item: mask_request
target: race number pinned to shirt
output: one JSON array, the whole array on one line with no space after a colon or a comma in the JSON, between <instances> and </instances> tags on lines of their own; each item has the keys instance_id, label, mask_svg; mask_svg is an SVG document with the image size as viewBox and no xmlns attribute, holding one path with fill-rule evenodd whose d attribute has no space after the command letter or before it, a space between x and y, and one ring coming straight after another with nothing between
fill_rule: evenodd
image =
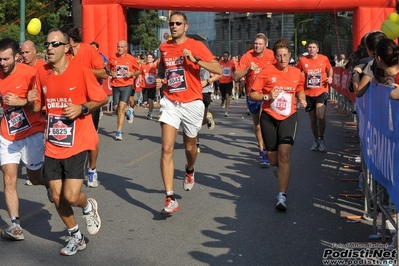
<instances>
[{"instance_id":1,"label":"race number pinned to shirt","mask_svg":"<svg viewBox=\"0 0 399 266\"><path fill-rule=\"evenodd\" d=\"M177 67L179 68L167 69L166 72L166 76L168 83L169 92L172 93L179 92L187 90L186 80L185 76L185 72L183 67Z\"/></svg>"},{"instance_id":2,"label":"race number pinned to shirt","mask_svg":"<svg viewBox=\"0 0 399 266\"><path fill-rule=\"evenodd\" d=\"M223 76L227 76L230 77L231 75L231 71L232 73L231 68L232 67L223 67L223 69L221 70L223 70L222 74Z\"/></svg>"},{"instance_id":3,"label":"race number pinned to shirt","mask_svg":"<svg viewBox=\"0 0 399 266\"><path fill-rule=\"evenodd\" d=\"M7 123L8 135L13 135L22 132L31 128L31 125L25 113L24 109L20 106L16 106L8 108L4 111L4 115Z\"/></svg>"},{"instance_id":4,"label":"race number pinned to shirt","mask_svg":"<svg viewBox=\"0 0 399 266\"><path fill-rule=\"evenodd\" d=\"M307 87L310 88L321 88L321 78L322 78L320 73L316 73L314 74L308 74L307 79Z\"/></svg>"},{"instance_id":5,"label":"race number pinned to shirt","mask_svg":"<svg viewBox=\"0 0 399 266\"><path fill-rule=\"evenodd\" d=\"M148 85L154 84L155 82L155 78L154 74L150 73L145 73L145 80Z\"/></svg>"},{"instance_id":6,"label":"race number pinned to shirt","mask_svg":"<svg viewBox=\"0 0 399 266\"><path fill-rule=\"evenodd\" d=\"M76 120L69 119L62 115L48 114L47 135L47 139L52 143L58 146L67 147L72 147L74 141L75 129L75 124Z\"/></svg>"},{"instance_id":7,"label":"race number pinned to shirt","mask_svg":"<svg viewBox=\"0 0 399 266\"><path fill-rule=\"evenodd\" d=\"M125 77L127 74L129 70L129 67L125 65L118 65L116 66L117 78L125 78Z\"/></svg>"},{"instance_id":8,"label":"race number pinned to shirt","mask_svg":"<svg viewBox=\"0 0 399 266\"><path fill-rule=\"evenodd\" d=\"M290 94L286 93L283 91L281 91L278 96L271 104L271 106L272 110L278 114L285 116L289 116L291 113L292 97Z\"/></svg>"}]
</instances>

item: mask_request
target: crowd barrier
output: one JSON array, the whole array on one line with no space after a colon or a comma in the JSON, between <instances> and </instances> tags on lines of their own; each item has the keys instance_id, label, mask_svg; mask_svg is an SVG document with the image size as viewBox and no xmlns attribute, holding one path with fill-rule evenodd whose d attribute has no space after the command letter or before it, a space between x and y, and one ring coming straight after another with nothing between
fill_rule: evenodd
<instances>
[{"instance_id":1,"label":"crowd barrier","mask_svg":"<svg viewBox=\"0 0 399 266\"><path fill-rule=\"evenodd\" d=\"M334 68L333 84L331 86L331 99L337 101L338 106L342 107L357 122L358 132L361 148L360 156L362 159L363 179L363 190L365 201L365 215L373 220L373 234L377 233L377 223L388 219L396 231L398 230L398 214L394 220L392 213L392 206L399 206L399 190L395 187L399 185L399 101L390 99L391 88L382 84L371 83L365 94L357 99L354 93L349 92L348 87L350 80L350 72L343 68L337 68ZM386 223L382 222L381 226L382 240L385 241ZM399 238L399 234L397 234L394 240ZM379 206L378 210L372 206ZM382 220L377 222L378 217ZM378 212L381 211L380 218ZM389 194L389 198L385 195Z\"/></svg>"}]
</instances>

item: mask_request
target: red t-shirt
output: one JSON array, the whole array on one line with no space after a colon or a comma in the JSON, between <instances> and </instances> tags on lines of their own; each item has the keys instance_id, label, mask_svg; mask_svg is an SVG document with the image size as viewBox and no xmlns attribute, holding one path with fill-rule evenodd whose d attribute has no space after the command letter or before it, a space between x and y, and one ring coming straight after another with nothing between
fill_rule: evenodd
<instances>
[{"instance_id":1,"label":"red t-shirt","mask_svg":"<svg viewBox=\"0 0 399 266\"><path fill-rule=\"evenodd\" d=\"M110 70L111 71L116 71L117 73L117 77L115 78L111 78L111 86L114 87L121 87L131 85L133 84L134 79L133 77L127 78L125 78L125 74L128 72L134 72L140 69L136 58L129 54L125 54L124 56L120 56L116 54L110 57L108 65Z\"/></svg>"},{"instance_id":2,"label":"red t-shirt","mask_svg":"<svg viewBox=\"0 0 399 266\"><path fill-rule=\"evenodd\" d=\"M3 118L1 121L1 135L6 139L10 141L20 140L38 132L44 132L45 128L45 121L41 114L31 112L27 106L9 106L3 102ZM36 69L28 65L21 63L15 63L15 71L11 74L5 77L4 72L0 71L0 95L4 96L10 92L16 95L20 98L26 99L28 90L32 89L34 84Z\"/></svg>"},{"instance_id":3,"label":"red t-shirt","mask_svg":"<svg viewBox=\"0 0 399 266\"><path fill-rule=\"evenodd\" d=\"M280 90L280 93L277 99L262 102L262 110L277 120L283 120L290 116L297 111L296 99L295 97L296 93L303 90L304 78L300 70L292 66L288 66L288 72L283 72L277 69L275 65L269 65L264 68L257 76L251 88L252 90L261 92L263 94L269 94L274 89Z\"/></svg>"},{"instance_id":4,"label":"red t-shirt","mask_svg":"<svg viewBox=\"0 0 399 266\"><path fill-rule=\"evenodd\" d=\"M74 120L67 119L61 114L68 103L77 104L83 104L90 101L95 101L100 102L105 99L107 95L97 81L92 71L78 62L70 61L66 70L60 75L54 75L49 64L38 70L36 76L36 84L40 97L37 101L41 106L45 106L48 121L47 126L45 152L46 156L57 159L65 159L84 151L89 150L94 150L99 140L98 135L93 125L91 114L80 116Z\"/></svg>"},{"instance_id":5,"label":"red t-shirt","mask_svg":"<svg viewBox=\"0 0 399 266\"><path fill-rule=\"evenodd\" d=\"M105 65L104 66L104 61L103 59L97 50L91 45L84 43L79 43L79 49L77 53L73 55L72 54L68 54L68 59L72 61L72 60L78 62L83 65L91 69L95 69L97 70L104 69Z\"/></svg>"},{"instance_id":6,"label":"red t-shirt","mask_svg":"<svg viewBox=\"0 0 399 266\"><path fill-rule=\"evenodd\" d=\"M165 66L165 75L167 82L167 86L165 87L164 94L169 100L180 102L190 102L198 99L202 100L202 86L200 80L200 66L185 58L182 51L186 48L192 51L193 56L207 62L214 60L214 57L207 47L202 42L189 38L182 44L175 44L171 41L164 42L160 46L160 51L161 59Z\"/></svg>"},{"instance_id":7,"label":"red t-shirt","mask_svg":"<svg viewBox=\"0 0 399 266\"><path fill-rule=\"evenodd\" d=\"M320 95L325 92L328 93L329 89L328 83L326 82L327 78L327 73L332 67L328 58L324 55L318 54L314 60L310 55L304 56L300 58L296 67L300 69L304 73L305 77L305 95L312 97L316 97Z\"/></svg>"},{"instance_id":8,"label":"red t-shirt","mask_svg":"<svg viewBox=\"0 0 399 266\"><path fill-rule=\"evenodd\" d=\"M222 68L222 76L219 80L220 83L225 84L229 83L233 81L233 72L236 70L234 62L232 60L228 60L226 63L224 60L220 60L219 62Z\"/></svg>"},{"instance_id":9,"label":"red t-shirt","mask_svg":"<svg viewBox=\"0 0 399 266\"><path fill-rule=\"evenodd\" d=\"M47 63L43 60L37 59L36 62L37 63L33 66L32 67L36 68L34 69L38 69Z\"/></svg>"},{"instance_id":10,"label":"red t-shirt","mask_svg":"<svg viewBox=\"0 0 399 266\"><path fill-rule=\"evenodd\" d=\"M269 49L265 49L262 57L257 56L252 48L242 56L240 60L239 64L236 71L240 71L247 68L252 64L250 63L254 63L258 66L258 70L248 72L245 79L246 83L246 96L249 96L251 86L255 80L256 76L260 73L262 69L271 64L272 64L276 63L276 59L275 59L273 51Z\"/></svg>"},{"instance_id":11,"label":"red t-shirt","mask_svg":"<svg viewBox=\"0 0 399 266\"><path fill-rule=\"evenodd\" d=\"M157 73L157 66L156 64L152 64L151 66L146 64L142 64L141 66L140 73L141 71L142 88L154 88L155 86L155 81Z\"/></svg>"}]
</instances>

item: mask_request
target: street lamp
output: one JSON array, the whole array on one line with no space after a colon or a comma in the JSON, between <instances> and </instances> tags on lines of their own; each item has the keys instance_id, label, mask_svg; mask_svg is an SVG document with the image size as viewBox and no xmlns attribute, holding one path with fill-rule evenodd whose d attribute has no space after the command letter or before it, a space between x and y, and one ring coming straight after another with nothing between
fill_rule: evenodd
<instances>
[{"instance_id":1,"label":"street lamp","mask_svg":"<svg viewBox=\"0 0 399 266\"><path fill-rule=\"evenodd\" d=\"M297 34L299 25L306 22L313 21L313 19L305 19L307 20L303 20L297 23L297 26L295 28L295 44L294 42L295 50L295 57L297 60L297 48L298 50L297 45L298 47L297 41L298 43L297 38ZM306 46L306 43L305 44Z\"/></svg>"}]
</instances>

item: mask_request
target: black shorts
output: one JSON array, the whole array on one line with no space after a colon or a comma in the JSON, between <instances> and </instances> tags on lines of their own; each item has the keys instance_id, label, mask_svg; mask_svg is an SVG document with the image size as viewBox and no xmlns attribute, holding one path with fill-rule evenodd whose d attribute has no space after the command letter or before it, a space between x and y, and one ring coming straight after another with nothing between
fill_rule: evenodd
<instances>
[{"instance_id":1,"label":"black shorts","mask_svg":"<svg viewBox=\"0 0 399 266\"><path fill-rule=\"evenodd\" d=\"M205 106L205 108L209 106L211 102L211 94L213 93L202 93L203 97L203 102Z\"/></svg>"},{"instance_id":2,"label":"black shorts","mask_svg":"<svg viewBox=\"0 0 399 266\"><path fill-rule=\"evenodd\" d=\"M278 151L278 146L281 144L285 144L294 145L294 141L296 136L297 128L297 124L298 118L297 113L295 113L283 120L277 120L272 117L268 114L262 111L260 120L260 124L262 135L263 140L265 144L266 151Z\"/></svg>"},{"instance_id":3,"label":"black shorts","mask_svg":"<svg viewBox=\"0 0 399 266\"><path fill-rule=\"evenodd\" d=\"M116 87L112 87L113 95L113 105L118 105L120 101L121 102L127 103L129 99L129 96L131 96L132 90L132 85L127 85L129 86Z\"/></svg>"},{"instance_id":4,"label":"black shorts","mask_svg":"<svg viewBox=\"0 0 399 266\"><path fill-rule=\"evenodd\" d=\"M219 86L220 91L222 96L225 96L227 94L231 95L232 93L233 86L233 82L229 82L231 83L220 83Z\"/></svg>"},{"instance_id":5,"label":"black shorts","mask_svg":"<svg viewBox=\"0 0 399 266\"><path fill-rule=\"evenodd\" d=\"M93 123L95 127L96 131L98 131L98 127L100 118L101 107L91 112Z\"/></svg>"},{"instance_id":6,"label":"black shorts","mask_svg":"<svg viewBox=\"0 0 399 266\"><path fill-rule=\"evenodd\" d=\"M328 93L324 92L323 93L315 97L306 96L307 105L306 110L307 112L311 111L316 108L316 104L318 103L322 103L325 105L327 105L327 101L329 97Z\"/></svg>"},{"instance_id":7,"label":"black shorts","mask_svg":"<svg viewBox=\"0 0 399 266\"><path fill-rule=\"evenodd\" d=\"M68 178L69 179L85 179L85 165L87 162L87 157L88 151L84 151L69 158L65 159L56 159L45 156L44 161L43 174L43 178L47 180L56 180Z\"/></svg>"},{"instance_id":8,"label":"black shorts","mask_svg":"<svg viewBox=\"0 0 399 266\"><path fill-rule=\"evenodd\" d=\"M154 99L156 94L156 88L154 87L152 88L144 88L142 89L143 101L145 102L149 99L155 100Z\"/></svg>"}]
</instances>

